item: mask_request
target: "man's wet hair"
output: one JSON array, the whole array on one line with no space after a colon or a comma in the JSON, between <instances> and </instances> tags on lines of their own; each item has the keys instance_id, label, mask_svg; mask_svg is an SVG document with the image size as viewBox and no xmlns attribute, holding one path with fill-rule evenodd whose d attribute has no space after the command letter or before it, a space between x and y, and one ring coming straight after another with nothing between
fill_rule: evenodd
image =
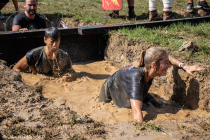
<instances>
[{"instance_id":1,"label":"man's wet hair","mask_svg":"<svg viewBox=\"0 0 210 140\"><path fill-rule=\"evenodd\" d=\"M48 28L45 32L45 39L52 38L54 41L60 38L60 31L55 27L52 27Z\"/></svg>"}]
</instances>

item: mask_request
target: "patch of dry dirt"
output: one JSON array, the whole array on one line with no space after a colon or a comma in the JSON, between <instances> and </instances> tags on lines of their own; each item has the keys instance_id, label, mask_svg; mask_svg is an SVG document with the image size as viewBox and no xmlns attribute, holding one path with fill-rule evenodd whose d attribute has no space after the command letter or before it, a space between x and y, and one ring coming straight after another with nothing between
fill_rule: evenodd
<instances>
[{"instance_id":1,"label":"patch of dry dirt","mask_svg":"<svg viewBox=\"0 0 210 140\"><path fill-rule=\"evenodd\" d=\"M0 139L22 139L26 138L31 139L59 139L68 138L70 139L87 138L91 139L104 138L105 129L103 123L98 122L94 121L88 117L83 115L79 115L71 109L65 105L66 101L62 98L54 99L47 99L42 96L44 85L29 86L22 82L22 78L20 74L16 71L14 71L7 67L5 62L1 60L0 63L0 121Z\"/></svg>"}]
</instances>

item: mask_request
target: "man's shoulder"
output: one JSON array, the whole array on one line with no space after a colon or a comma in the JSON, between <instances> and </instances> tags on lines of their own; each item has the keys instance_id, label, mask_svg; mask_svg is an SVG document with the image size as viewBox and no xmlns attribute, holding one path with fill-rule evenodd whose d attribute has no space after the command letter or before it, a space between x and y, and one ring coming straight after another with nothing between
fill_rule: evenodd
<instances>
[{"instance_id":1,"label":"man's shoulder","mask_svg":"<svg viewBox=\"0 0 210 140\"><path fill-rule=\"evenodd\" d=\"M45 46L42 46L32 49L32 51L41 51L44 47Z\"/></svg>"},{"instance_id":2,"label":"man's shoulder","mask_svg":"<svg viewBox=\"0 0 210 140\"><path fill-rule=\"evenodd\" d=\"M22 12L18 14L13 18L16 19L21 19L25 18L25 14L26 13Z\"/></svg>"},{"instance_id":3,"label":"man's shoulder","mask_svg":"<svg viewBox=\"0 0 210 140\"><path fill-rule=\"evenodd\" d=\"M44 47L45 46L40 46L42 47L38 47L33 49L26 53L29 55L40 55L40 54L42 51Z\"/></svg>"},{"instance_id":4,"label":"man's shoulder","mask_svg":"<svg viewBox=\"0 0 210 140\"><path fill-rule=\"evenodd\" d=\"M39 14L35 13L35 17L39 20L40 20L44 21L44 17Z\"/></svg>"},{"instance_id":5,"label":"man's shoulder","mask_svg":"<svg viewBox=\"0 0 210 140\"><path fill-rule=\"evenodd\" d=\"M70 57L68 53L65 51L61 49L59 49L60 52L62 57Z\"/></svg>"}]
</instances>

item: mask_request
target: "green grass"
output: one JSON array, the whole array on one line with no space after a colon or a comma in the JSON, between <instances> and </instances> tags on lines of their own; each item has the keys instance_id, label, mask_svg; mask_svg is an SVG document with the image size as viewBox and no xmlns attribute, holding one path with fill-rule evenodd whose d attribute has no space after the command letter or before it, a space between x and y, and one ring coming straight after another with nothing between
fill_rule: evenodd
<instances>
[{"instance_id":1,"label":"green grass","mask_svg":"<svg viewBox=\"0 0 210 140\"><path fill-rule=\"evenodd\" d=\"M70 123L71 125L75 125L77 123L76 119L77 121L78 116L75 114L74 113L71 117Z\"/></svg>"},{"instance_id":2,"label":"green grass","mask_svg":"<svg viewBox=\"0 0 210 140\"><path fill-rule=\"evenodd\" d=\"M195 55L199 56L210 55L210 41L209 43L210 38L209 33L210 35L210 23L202 23L195 25L193 25L189 23L177 23L179 24L174 24L170 26L165 27L161 27L150 29L151 28L140 27L133 29L124 28L117 31L109 31L108 34L120 34L124 36L124 39L128 39L133 41L134 42L150 42L156 45L159 45L163 47L169 47L173 49L174 50L178 50L179 47L186 41L192 40L194 44L198 47L198 51ZM191 54L190 52L186 52L188 55L192 55Z\"/></svg>"},{"instance_id":3,"label":"green grass","mask_svg":"<svg viewBox=\"0 0 210 140\"><path fill-rule=\"evenodd\" d=\"M145 128L141 130L153 130L159 132L162 130L162 126L157 126L154 124L150 124L145 122L141 123L135 122L134 125L136 126L136 130L140 129L139 128L139 127L143 127Z\"/></svg>"},{"instance_id":4,"label":"green grass","mask_svg":"<svg viewBox=\"0 0 210 140\"><path fill-rule=\"evenodd\" d=\"M184 130L190 133L199 133L197 130L189 128L190 127L185 126L181 126L180 129L183 130Z\"/></svg>"},{"instance_id":5,"label":"green grass","mask_svg":"<svg viewBox=\"0 0 210 140\"><path fill-rule=\"evenodd\" d=\"M83 20L88 23L90 22L94 22L111 24L115 23L136 22L147 21L148 19L148 6L149 8L148 0L146 1L140 0L142 1L135 1L135 9L134 9L137 16L137 21L133 20L128 21L127 19L126 21L126 16L128 16L128 7L127 0L123 0L123 8L124 9L120 10L120 14L121 18L115 19L105 19L104 16L108 14L112 11L105 11L101 10L102 8L102 0L71 0L39 0L38 3L38 8L37 13L43 13L47 15L49 17L54 14L58 18L62 16L62 14L64 14L64 18L69 18L73 20ZM176 0L173 4L173 10L174 12L179 11L186 11L187 1L180 0ZM14 7L11 0L10 5L5 6L2 10L2 14L10 14L14 12ZM157 9L159 13L159 14L163 14L163 5L162 1L158 1L157 5ZM198 0L194 0L194 5L197 5ZM22 6L23 8L22 3L19 9L22 9L23 12ZM176 15L180 18L184 18L180 15Z\"/></svg>"}]
</instances>

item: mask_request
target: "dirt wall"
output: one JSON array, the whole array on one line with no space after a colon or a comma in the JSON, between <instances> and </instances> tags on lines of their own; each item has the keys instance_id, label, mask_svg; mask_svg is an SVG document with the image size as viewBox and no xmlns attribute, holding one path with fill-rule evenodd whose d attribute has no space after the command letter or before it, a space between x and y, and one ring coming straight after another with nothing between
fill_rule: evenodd
<instances>
[{"instance_id":1,"label":"dirt wall","mask_svg":"<svg viewBox=\"0 0 210 140\"><path fill-rule=\"evenodd\" d=\"M103 123L99 122L95 123L92 119L86 116L81 116L68 107L66 105L66 100L61 97L54 99L48 99L43 97L43 92L44 86L40 85L30 86L23 83L23 79L20 73L11 69L6 66L6 61L0 59L0 140L5 139L49 139L80 139L99 139L104 137L105 129ZM30 77L32 80L33 78L31 75ZM94 134L92 133L94 130Z\"/></svg>"},{"instance_id":2,"label":"dirt wall","mask_svg":"<svg viewBox=\"0 0 210 140\"><path fill-rule=\"evenodd\" d=\"M199 73L195 74L198 76L194 78L188 74L183 70L176 67L171 67L168 71L167 76L160 77L156 77L153 82L153 84L149 92L161 97L166 100L170 100L178 102L183 108L194 109L200 108L209 111L210 106L209 101L210 98L208 94L210 92L209 88L210 86L209 79L208 75ZM142 51L150 47L160 47L160 46L149 43L142 42L140 43L135 42L133 39L127 40L123 36L118 34L110 35L105 51L105 60L109 61L114 64L120 66L118 67L123 67L130 64L132 62L138 60L141 52ZM190 61L186 56L176 51L176 57L181 61L191 65L199 64L203 66L208 65L204 63ZM170 54L175 51L170 49L171 48L164 47L163 49L167 51Z\"/></svg>"}]
</instances>

